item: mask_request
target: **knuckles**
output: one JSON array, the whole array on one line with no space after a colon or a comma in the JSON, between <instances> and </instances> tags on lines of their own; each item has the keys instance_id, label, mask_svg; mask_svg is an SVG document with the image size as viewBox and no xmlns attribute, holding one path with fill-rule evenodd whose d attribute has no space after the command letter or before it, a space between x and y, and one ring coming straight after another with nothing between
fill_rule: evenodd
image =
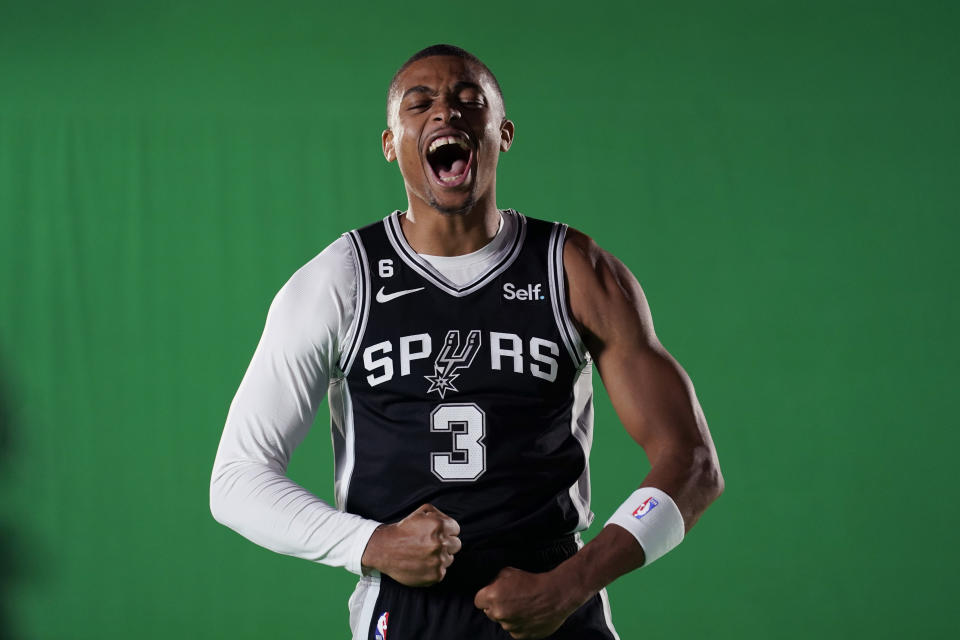
<instances>
[{"instance_id":1,"label":"knuckles","mask_svg":"<svg viewBox=\"0 0 960 640\"><path fill-rule=\"evenodd\" d=\"M405 579L400 581L411 586L428 586L442 581L454 559L453 554L460 550L461 544L458 536L460 528L456 521L442 513L431 505L427 504L422 506L398 523L389 526L395 544L399 544L403 550L402 554L403 558L397 564L398 573L402 573Z\"/></svg>"}]
</instances>

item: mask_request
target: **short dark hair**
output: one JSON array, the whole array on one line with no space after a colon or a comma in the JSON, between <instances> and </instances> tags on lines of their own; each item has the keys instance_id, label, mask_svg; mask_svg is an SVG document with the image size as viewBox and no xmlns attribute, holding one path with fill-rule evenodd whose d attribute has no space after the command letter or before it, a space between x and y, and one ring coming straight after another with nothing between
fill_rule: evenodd
<instances>
[{"instance_id":1,"label":"short dark hair","mask_svg":"<svg viewBox=\"0 0 960 640\"><path fill-rule=\"evenodd\" d=\"M464 59L479 66L490 79L503 105L503 98L502 90L496 77L486 64L473 54L457 46L449 44L434 44L415 53L403 63L393 76L388 89L386 104L386 114L388 127L390 118L390 105L391 97L398 88L398 80L403 71L415 62L424 58L435 56L451 56Z\"/></svg>"}]
</instances>

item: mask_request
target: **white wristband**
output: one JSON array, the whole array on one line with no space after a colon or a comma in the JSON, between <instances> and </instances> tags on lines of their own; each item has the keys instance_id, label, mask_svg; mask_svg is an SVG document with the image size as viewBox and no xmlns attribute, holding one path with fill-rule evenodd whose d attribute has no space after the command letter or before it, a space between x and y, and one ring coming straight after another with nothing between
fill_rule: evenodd
<instances>
[{"instance_id":1,"label":"white wristband","mask_svg":"<svg viewBox=\"0 0 960 640\"><path fill-rule=\"evenodd\" d=\"M615 524L627 530L637 539L644 551L645 561L643 566L647 566L679 544L683 540L685 528L683 519L678 507L669 495L658 489L651 487L642 487L633 493L612 515L605 525Z\"/></svg>"}]
</instances>

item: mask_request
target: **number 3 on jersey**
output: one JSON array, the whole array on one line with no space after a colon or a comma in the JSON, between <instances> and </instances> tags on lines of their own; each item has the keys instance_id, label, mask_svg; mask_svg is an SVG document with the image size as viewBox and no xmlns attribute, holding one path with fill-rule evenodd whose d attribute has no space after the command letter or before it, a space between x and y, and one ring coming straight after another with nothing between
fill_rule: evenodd
<instances>
[{"instance_id":1,"label":"number 3 on jersey","mask_svg":"<svg viewBox=\"0 0 960 640\"><path fill-rule=\"evenodd\" d=\"M450 433L452 437L452 452L431 452L431 471L443 481L475 481L484 473L486 465L485 454L485 446L482 442L485 435L485 413L474 403L447 403L438 405L431 413L431 433Z\"/></svg>"}]
</instances>

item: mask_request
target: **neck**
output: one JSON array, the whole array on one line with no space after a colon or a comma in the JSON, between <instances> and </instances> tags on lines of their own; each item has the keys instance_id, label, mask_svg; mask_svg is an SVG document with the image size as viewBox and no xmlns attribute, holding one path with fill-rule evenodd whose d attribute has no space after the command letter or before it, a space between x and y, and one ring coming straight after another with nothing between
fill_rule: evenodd
<instances>
[{"instance_id":1,"label":"neck","mask_svg":"<svg viewBox=\"0 0 960 640\"><path fill-rule=\"evenodd\" d=\"M414 251L422 254L440 256L456 256L471 253L480 249L491 241L497 233L500 222L500 215L495 203L495 197L491 193L477 200L472 208L465 212L452 214L440 212L419 199L408 198L409 210L400 218L401 228L408 243Z\"/></svg>"}]
</instances>

